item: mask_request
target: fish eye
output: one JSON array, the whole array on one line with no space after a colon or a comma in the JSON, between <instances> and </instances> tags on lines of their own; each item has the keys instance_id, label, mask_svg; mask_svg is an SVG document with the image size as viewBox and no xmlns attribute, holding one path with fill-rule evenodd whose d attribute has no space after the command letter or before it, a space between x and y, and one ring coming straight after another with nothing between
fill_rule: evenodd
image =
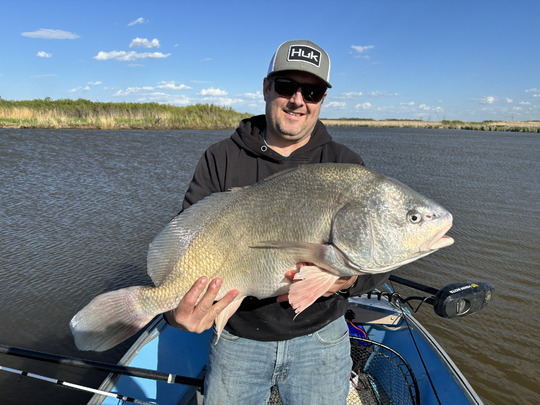
<instances>
[{"instance_id":1,"label":"fish eye","mask_svg":"<svg viewBox=\"0 0 540 405\"><path fill-rule=\"evenodd\" d=\"M416 211L410 211L407 215L408 221L411 223L416 224L421 222L422 220L423 219L421 214Z\"/></svg>"}]
</instances>

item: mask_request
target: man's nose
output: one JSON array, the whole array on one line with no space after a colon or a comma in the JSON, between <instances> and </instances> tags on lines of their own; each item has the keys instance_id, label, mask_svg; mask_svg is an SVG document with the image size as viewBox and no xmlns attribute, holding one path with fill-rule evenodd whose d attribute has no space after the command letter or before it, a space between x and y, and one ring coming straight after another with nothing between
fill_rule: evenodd
<instances>
[{"instance_id":1,"label":"man's nose","mask_svg":"<svg viewBox=\"0 0 540 405\"><path fill-rule=\"evenodd\" d=\"M301 90L302 90L301 87L299 87L295 90L297 91L291 96L290 101L297 105L303 105L304 103L304 101Z\"/></svg>"}]
</instances>

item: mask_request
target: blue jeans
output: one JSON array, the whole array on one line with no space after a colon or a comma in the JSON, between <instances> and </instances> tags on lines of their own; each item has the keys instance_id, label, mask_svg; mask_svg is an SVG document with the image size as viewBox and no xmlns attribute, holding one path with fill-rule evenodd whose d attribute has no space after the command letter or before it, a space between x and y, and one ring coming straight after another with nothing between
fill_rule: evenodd
<instances>
[{"instance_id":1,"label":"blue jeans","mask_svg":"<svg viewBox=\"0 0 540 405\"><path fill-rule=\"evenodd\" d=\"M346 404L347 395L352 364L346 321L341 317L315 333L285 341L271 342L257 341L239 337L224 330L217 344L215 332L210 342L210 350L208 362L208 372L205 379L205 388L204 405L265 405L270 397L271 387L276 385L283 403L287 405Z\"/></svg>"}]
</instances>

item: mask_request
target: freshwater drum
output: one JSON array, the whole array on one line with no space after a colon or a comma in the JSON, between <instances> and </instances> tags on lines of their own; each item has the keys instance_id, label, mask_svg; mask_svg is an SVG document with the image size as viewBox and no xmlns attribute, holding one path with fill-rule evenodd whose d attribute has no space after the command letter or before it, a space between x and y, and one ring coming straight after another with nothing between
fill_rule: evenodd
<instances>
[{"instance_id":1,"label":"freshwater drum","mask_svg":"<svg viewBox=\"0 0 540 405\"><path fill-rule=\"evenodd\" d=\"M238 289L239 295L216 319L218 338L224 326L247 295L261 299L288 293L289 301L298 316L337 281L338 277L388 272L453 243L453 239L445 235L452 225L452 215L440 205L396 181L358 165L329 163L304 166L278 174L251 186L215 194L194 205L175 218L154 238L148 254L148 272L155 286L131 287L103 294L95 298L71 320L70 325L78 349L100 351L109 349L136 333L156 315L174 309L199 277L222 277L223 283L218 300L229 290ZM284 276L286 271L299 269L293 283ZM299 268L298 263L309 263Z\"/></svg>"}]
</instances>

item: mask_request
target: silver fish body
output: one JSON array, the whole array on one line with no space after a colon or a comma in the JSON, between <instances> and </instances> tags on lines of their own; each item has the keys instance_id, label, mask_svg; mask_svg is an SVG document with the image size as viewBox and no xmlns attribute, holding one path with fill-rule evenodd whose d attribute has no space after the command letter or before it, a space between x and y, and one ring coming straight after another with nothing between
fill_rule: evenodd
<instances>
[{"instance_id":1,"label":"silver fish body","mask_svg":"<svg viewBox=\"0 0 540 405\"><path fill-rule=\"evenodd\" d=\"M289 301L298 314L326 292L339 277L386 272L413 261L453 242L445 234L452 224L452 215L438 204L400 183L358 165L329 163L304 166L277 174L254 185L212 195L194 205L175 218L159 233L151 244L148 255L148 272L156 286L132 287L103 294L95 298L73 318L70 324L77 346L83 350L106 350L135 333L156 315L174 309L196 280L203 275L209 278L219 277L223 279L219 299L229 290L238 289L240 293L236 299L215 321L219 332L247 295L261 299L289 292ZM287 270L296 269L298 263L310 263L302 267L292 283L284 276Z\"/></svg>"}]
</instances>

